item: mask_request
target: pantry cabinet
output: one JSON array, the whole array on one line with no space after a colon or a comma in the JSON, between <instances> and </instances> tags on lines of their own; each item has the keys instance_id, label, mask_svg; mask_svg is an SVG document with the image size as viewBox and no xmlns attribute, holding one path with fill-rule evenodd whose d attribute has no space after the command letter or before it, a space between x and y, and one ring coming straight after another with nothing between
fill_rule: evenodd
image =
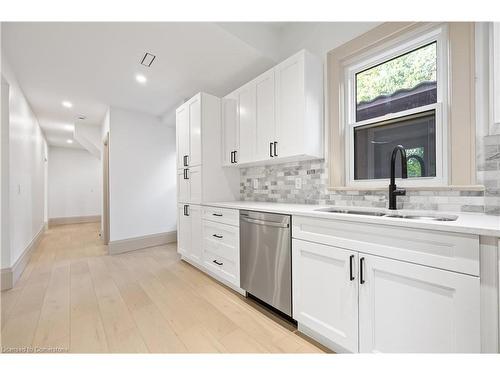
<instances>
[{"instance_id":1,"label":"pantry cabinet","mask_svg":"<svg viewBox=\"0 0 500 375\"><path fill-rule=\"evenodd\" d=\"M182 169L188 166L189 151L190 145L189 113L188 110L187 105L184 105L177 109L176 114L176 133L177 155L177 168Z\"/></svg>"},{"instance_id":2,"label":"pantry cabinet","mask_svg":"<svg viewBox=\"0 0 500 375\"><path fill-rule=\"evenodd\" d=\"M198 94L188 101L187 105L189 109L189 153L188 166L196 166L201 165L202 152L201 139L201 126L202 118L201 100L202 95ZM205 122L210 119L205 118Z\"/></svg>"},{"instance_id":3,"label":"pantry cabinet","mask_svg":"<svg viewBox=\"0 0 500 375\"><path fill-rule=\"evenodd\" d=\"M311 159L323 157L323 80L322 63L317 57L303 50L233 92L223 99L224 153L224 166L244 166L248 165ZM234 159L231 154L233 148L237 149L238 158ZM235 147L235 134L237 134L237 147ZM224 103L231 103L234 107Z\"/></svg>"},{"instance_id":4,"label":"pantry cabinet","mask_svg":"<svg viewBox=\"0 0 500 375\"><path fill-rule=\"evenodd\" d=\"M197 205L179 204L178 207L178 213L177 217L178 221L178 241L177 243L178 253L185 258L196 264L202 264L202 238L201 234L202 228L202 213L201 206Z\"/></svg>"},{"instance_id":5,"label":"pantry cabinet","mask_svg":"<svg viewBox=\"0 0 500 375\"><path fill-rule=\"evenodd\" d=\"M199 204L207 202L234 200L239 197L239 175L238 171L222 168L221 113L221 102L219 98L205 93L199 93L188 100L176 110L177 165L177 200L182 203Z\"/></svg>"}]
</instances>

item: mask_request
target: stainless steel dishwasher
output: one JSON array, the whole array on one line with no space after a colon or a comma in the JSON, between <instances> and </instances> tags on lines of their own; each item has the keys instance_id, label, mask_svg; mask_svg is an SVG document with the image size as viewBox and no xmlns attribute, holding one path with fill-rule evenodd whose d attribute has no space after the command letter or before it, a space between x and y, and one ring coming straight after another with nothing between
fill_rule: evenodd
<instances>
[{"instance_id":1,"label":"stainless steel dishwasher","mask_svg":"<svg viewBox=\"0 0 500 375\"><path fill-rule=\"evenodd\" d=\"M240 210L240 269L241 287L253 296L291 317L292 313L291 268L291 231L290 227L291 217L286 215Z\"/></svg>"}]
</instances>

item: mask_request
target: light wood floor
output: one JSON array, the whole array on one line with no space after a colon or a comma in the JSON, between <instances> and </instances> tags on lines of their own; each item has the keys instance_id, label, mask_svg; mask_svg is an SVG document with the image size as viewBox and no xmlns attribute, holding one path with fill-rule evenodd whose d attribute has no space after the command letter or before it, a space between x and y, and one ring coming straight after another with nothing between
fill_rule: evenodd
<instances>
[{"instance_id":1,"label":"light wood floor","mask_svg":"<svg viewBox=\"0 0 500 375\"><path fill-rule=\"evenodd\" d=\"M271 314L254 303L245 299L181 260L176 252L175 244L151 248L120 255L108 256L106 248L98 238L98 223L56 226L46 232L20 279L13 289L1 293L1 348L44 348L67 352L158 352L167 353L180 352L203 353L207 352L252 353L319 353L325 350L297 333L294 327Z\"/></svg>"}]
</instances>

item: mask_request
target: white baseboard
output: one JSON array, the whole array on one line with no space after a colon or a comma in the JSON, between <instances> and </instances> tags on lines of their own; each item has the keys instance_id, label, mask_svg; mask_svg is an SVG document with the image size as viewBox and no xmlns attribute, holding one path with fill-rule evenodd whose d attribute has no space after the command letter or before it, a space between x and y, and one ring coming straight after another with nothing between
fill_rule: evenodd
<instances>
[{"instance_id":1,"label":"white baseboard","mask_svg":"<svg viewBox=\"0 0 500 375\"><path fill-rule=\"evenodd\" d=\"M5 290L10 289L16 284L29 261L31 257L33 251L36 249L45 230L45 224L42 227L25 249L21 255L12 267L6 268L0 270L0 290Z\"/></svg>"},{"instance_id":2,"label":"white baseboard","mask_svg":"<svg viewBox=\"0 0 500 375\"><path fill-rule=\"evenodd\" d=\"M48 225L51 226L55 225L76 224L81 223L100 222L101 220L101 216L99 215L96 215L92 216L85 216L65 217L53 218L49 218Z\"/></svg>"},{"instance_id":3,"label":"white baseboard","mask_svg":"<svg viewBox=\"0 0 500 375\"><path fill-rule=\"evenodd\" d=\"M175 242L177 241L177 231L173 231L169 232L166 232L155 234L138 237L127 239L114 241L110 241L108 247L108 251L110 255L120 254L126 252L162 245Z\"/></svg>"}]
</instances>

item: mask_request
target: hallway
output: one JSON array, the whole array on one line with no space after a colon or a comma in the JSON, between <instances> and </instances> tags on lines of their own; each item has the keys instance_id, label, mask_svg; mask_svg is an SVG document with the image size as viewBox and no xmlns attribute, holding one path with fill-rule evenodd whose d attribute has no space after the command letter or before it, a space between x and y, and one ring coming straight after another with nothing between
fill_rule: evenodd
<instances>
[{"instance_id":1,"label":"hallway","mask_svg":"<svg viewBox=\"0 0 500 375\"><path fill-rule=\"evenodd\" d=\"M16 347L19 351L80 352L161 352L165 353L182 352L198 353L211 352L236 353L246 352L265 353L316 353L324 351L297 334L294 327L233 292L181 260L177 254L175 244L151 248L115 256L107 256L107 250L98 237L98 223L53 226L46 232L15 288L1 293L1 345L4 352Z\"/></svg>"}]
</instances>

